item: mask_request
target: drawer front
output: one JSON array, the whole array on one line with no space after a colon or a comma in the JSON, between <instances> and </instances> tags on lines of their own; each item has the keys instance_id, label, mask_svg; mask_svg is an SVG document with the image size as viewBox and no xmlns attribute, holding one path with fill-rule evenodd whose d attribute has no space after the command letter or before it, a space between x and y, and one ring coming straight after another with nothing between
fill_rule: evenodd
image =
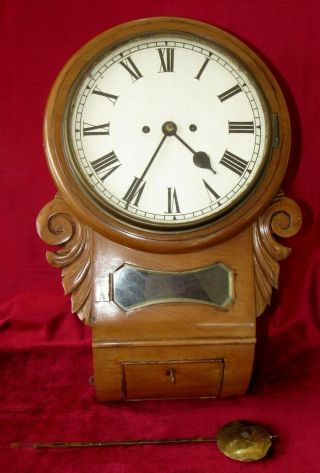
<instances>
[{"instance_id":1,"label":"drawer front","mask_svg":"<svg viewBox=\"0 0 320 473\"><path fill-rule=\"evenodd\" d=\"M211 397L217 397L220 391L223 375L224 363L222 359L215 359L211 360L197 360L158 362L147 362L123 363L123 376L125 396L127 400L172 398L188 398Z\"/></svg>"}]
</instances>

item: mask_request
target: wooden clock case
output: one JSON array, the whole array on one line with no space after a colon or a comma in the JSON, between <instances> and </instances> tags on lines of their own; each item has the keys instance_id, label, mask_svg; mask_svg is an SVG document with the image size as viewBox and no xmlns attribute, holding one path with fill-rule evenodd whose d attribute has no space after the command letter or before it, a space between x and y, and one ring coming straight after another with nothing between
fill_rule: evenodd
<instances>
[{"instance_id":1,"label":"wooden clock case","mask_svg":"<svg viewBox=\"0 0 320 473\"><path fill-rule=\"evenodd\" d=\"M98 400L128 400L197 397L213 397L243 394L247 389L251 375L256 337L255 320L270 302L272 287L277 287L279 271L278 261L287 257L291 250L281 245L273 236L287 237L295 234L301 226L301 213L295 202L285 197L279 189L287 164L290 148L290 125L285 101L277 83L266 66L249 48L232 36L214 27L191 20L175 18L151 18L129 23L112 29L92 40L70 60L60 74L52 90L47 106L44 131L46 152L50 169L59 191L55 199L43 208L37 219L38 232L42 239L50 244L63 246L59 250L46 253L49 264L62 269L62 281L66 294L71 294L73 312L77 312L81 320L92 326L93 343L94 377ZM142 34L154 33L158 31L175 31L198 35L218 43L242 61L259 85L268 108L269 126L269 158L265 168L254 188L230 211L211 222L197 228L173 232L136 227L129 222L122 221L100 205L75 177L65 155L63 136L64 118L68 105L70 91L87 66L99 53L114 44ZM219 262L227 267L232 275L232 292L229 304L224 308L190 302L155 303L125 311L114 300L112 275L126 264L157 271L180 272L202 268Z\"/></svg>"}]
</instances>

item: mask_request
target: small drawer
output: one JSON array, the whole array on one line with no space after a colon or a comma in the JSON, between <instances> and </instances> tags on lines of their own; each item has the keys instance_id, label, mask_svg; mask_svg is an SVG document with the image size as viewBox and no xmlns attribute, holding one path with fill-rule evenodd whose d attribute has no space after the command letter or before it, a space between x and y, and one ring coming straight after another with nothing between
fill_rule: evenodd
<instances>
[{"instance_id":1,"label":"small drawer","mask_svg":"<svg viewBox=\"0 0 320 473\"><path fill-rule=\"evenodd\" d=\"M205 360L154 362L150 361L146 362L123 363L123 375L125 395L127 400L172 398L187 398L218 397L222 381L224 364L222 359L215 359L213 360Z\"/></svg>"}]
</instances>

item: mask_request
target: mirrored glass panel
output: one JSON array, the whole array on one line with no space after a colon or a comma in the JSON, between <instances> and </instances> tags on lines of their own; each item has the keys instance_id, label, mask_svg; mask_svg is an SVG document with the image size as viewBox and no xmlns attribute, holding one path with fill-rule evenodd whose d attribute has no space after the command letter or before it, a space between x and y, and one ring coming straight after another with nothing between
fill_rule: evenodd
<instances>
[{"instance_id":1,"label":"mirrored glass panel","mask_svg":"<svg viewBox=\"0 0 320 473\"><path fill-rule=\"evenodd\" d=\"M213 305L221 308L225 308L232 302L233 288L233 272L220 262L207 267L189 271L173 272L166 272L150 270L137 267L132 265L126 264L113 273L113 299L116 304L126 311L147 305L174 302L190 302Z\"/></svg>"}]
</instances>

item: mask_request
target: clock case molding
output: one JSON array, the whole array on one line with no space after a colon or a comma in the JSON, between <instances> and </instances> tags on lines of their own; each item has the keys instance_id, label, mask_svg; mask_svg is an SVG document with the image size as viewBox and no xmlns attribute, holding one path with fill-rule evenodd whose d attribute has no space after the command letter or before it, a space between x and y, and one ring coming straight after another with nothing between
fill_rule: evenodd
<instances>
[{"instance_id":1,"label":"clock case molding","mask_svg":"<svg viewBox=\"0 0 320 473\"><path fill-rule=\"evenodd\" d=\"M43 208L36 221L39 236L47 243L62 248L47 252L48 263L62 270L62 281L65 293L71 295L72 309L86 323L92 326L93 342L94 374L98 400L113 400L182 397L212 397L242 394L247 390L252 369L256 334L255 319L270 303L272 288L278 288L279 261L287 257L291 250L281 245L275 237L290 237L298 231L301 225L300 207L279 190L288 161L290 148L290 125L286 104L276 81L261 60L244 44L229 34L214 27L192 20L172 18L155 18L128 23L112 29L94 39L73 56L59 75L48 100L44 127L45 147L50 170L59 191L55 199ZM268 107L271 131L268 162L256 185L238 205L226 214L198 228L172 232L133 227L130 222L121 221L98 204L81 186L71 171L64 152L63 133L64 116L70 92L78 76L99 53L115 43L121 42L136 36L160 31L185 32L215 41L241 60L259 85ZM181 271L199 268L218 262L225 264L233 271L235 283L233 302L227 310L204 305L180 303L156 304L125 312L113 302L110 275L126 263L159 271Z\"/></svg>"}]
</instances>

